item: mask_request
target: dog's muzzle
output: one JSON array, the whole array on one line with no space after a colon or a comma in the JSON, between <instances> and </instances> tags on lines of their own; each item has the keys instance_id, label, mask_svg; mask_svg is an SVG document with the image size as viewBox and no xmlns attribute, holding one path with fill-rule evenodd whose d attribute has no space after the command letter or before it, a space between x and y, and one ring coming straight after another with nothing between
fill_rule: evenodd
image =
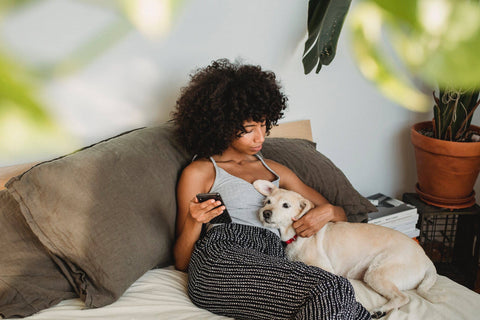
<instances>
[{"instance_id":1,"label":"dog's muzzle","mask_svg":"<svg viewBox=\"0 0 480 320\"><path fill-rule=\"evenodd\" d=\"M266 210L262 212L263 217L266 222L269 222L271 218L272 214L272 211L270 210Z\"/></svg>"}]
</instances>

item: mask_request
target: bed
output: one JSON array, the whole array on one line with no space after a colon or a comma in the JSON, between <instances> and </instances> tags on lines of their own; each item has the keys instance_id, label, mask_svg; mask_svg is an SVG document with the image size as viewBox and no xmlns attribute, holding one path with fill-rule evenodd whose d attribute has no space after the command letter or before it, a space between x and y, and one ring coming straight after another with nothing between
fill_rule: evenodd
<instances>
[{"instance_id":1,"label":"bed","mask_svg":"<svg viewBox=\"0 0 480 320\"><path fill-rule=\"evenodd\" d=\"M47 161L0 168L0 186L6 185L0 192L0 314L7 318L16 316L31 319L209 319L228 319L198 308L191 303L186 293L186 274L174 269L171 251L174 239L175 207L175 184L182 169L192 158L173 137L171 125L167 123L155 127L143 128L124 133L67 155ZM317 151L311 137L309 121L279 125L265 142L263 154L291 168L307 183L323 194L332 203L343 206L351 222L362 222L374 207L356 191L342 172L326 157ZM383 319L477 319L480 312L480 295L440 275L433 289L445 292L445 302L431 304L412 291L407 291L411 301L405 306L386 315ZM357 299L370 311L386 301L360 281L351 280Z\"/></svg>"}]
</instances>

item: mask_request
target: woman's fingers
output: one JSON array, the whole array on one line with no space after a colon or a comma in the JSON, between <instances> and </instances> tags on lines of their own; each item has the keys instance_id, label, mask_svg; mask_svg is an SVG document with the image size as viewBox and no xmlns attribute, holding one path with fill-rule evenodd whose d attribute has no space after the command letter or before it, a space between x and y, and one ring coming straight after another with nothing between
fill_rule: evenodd
<instances>
[{"instance_id":1,"label":"woman's fingers","mask_svg":"<svg viewBox=\"0 0 480 320\"><path fill-rule=\"evenodd\" d=\"M225 210L225 206L221 206L221 202L213 199L210 199L203 202L199 203L195 197L195 201L191 202L190 208L190 212L192 217L199 222L204 223L208 222L215 217L219 215Z\"/></svg>"},{"instance_id":2,"label":"woman's fingers","mask_svg":"<svg viewBox=\"0 0 480 320\"><path fill-rule=\"evenodd\" d=\"M215 217L220 215L221 214L222 214L225 209L225 206L221 206L219 207L214 209L210 211L206 214L208 217L208 221L209 221Z\"/></svg>"},{"instance_id":3,"label":"woman's fingers","mask_svg":"<svg viewBox=\"0 0 480 320\"><path fill-rule=\"evenodd\" d=\"M210 199L200 203L200 206L201 208L206 210L209 211L218 206L222 204L221 203L220 201L215 201L214 199Z\"/></svg>"}]
</instances>

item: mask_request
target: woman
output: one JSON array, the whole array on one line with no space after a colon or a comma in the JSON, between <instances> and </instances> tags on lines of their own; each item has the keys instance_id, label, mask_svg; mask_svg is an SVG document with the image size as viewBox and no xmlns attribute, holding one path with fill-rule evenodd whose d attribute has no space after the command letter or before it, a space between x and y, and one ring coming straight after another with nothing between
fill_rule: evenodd
<instances>
[{"instance_id":1,"label":"woman","mask_svg":"<svg viewBox=\"0 0 480 320\"><path fill-rule=\"evenodd\" d=\"M232 64L226 60L220 60L194 74L177 102L174 118L178 134L188 148L197 158L182 171L177 188L178 209L176 230L177 236L174 251L176 269L189 271L188 292L191 299L197 306L207 309L214 313L241 319L369 319L369 314L355 299L352 286L347 280L303 263L288 261L285 257L278 230L263 228L257 216L257 211L262 205L263 196L255 190L252 184L257 178L272 181L278 186L298 192L317 206L293 224L298 236L308 237L314 234L329 221L346 221L344 209L332 205L320 194L303 183L290 169L271 160L263 159L259 154L266 135L282 116L286 106L286 98L282 93L273 73L263 71L257 66ZM224 200L225 206L220 206L220 201L210 200L199 203L196 193L219 192ZM209 224L210 220L222 213L226 206L233 220L230 224Z\"/></svg>"}]
</instances>

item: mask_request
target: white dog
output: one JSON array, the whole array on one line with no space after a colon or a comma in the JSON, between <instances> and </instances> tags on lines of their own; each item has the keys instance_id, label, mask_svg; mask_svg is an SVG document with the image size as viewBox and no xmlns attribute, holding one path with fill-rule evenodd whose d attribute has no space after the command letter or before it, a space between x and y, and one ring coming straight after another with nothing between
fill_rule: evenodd
<instances>
[{"instance_id":1,"label":"white dog","mask_svg":"<svg viewBox=\"0 0 480 320\"><path fill-rule=\"evenodd\" d=\"M429 289L435 284L437 277L435 266L416 242L402 233L389 228L365 223L329 222L314 236L307 238L297 237L292 225L292 218L299 218L314 207L312 203L297 193L276 187L273 183L265 180L257 180L253 184L256 189L265 196L264 205L259 211L259 217L264 226L279 228L282 241L287 242L286 253L287 257L294 261L301 261L307 264L317 266L327 271L347 278L363 280L373 289L388 299L387 303L379 308L373 315L379 317L389 311L400 307L408 303L409 297L400 290L407 290L416 288L418 293L422 296L433 302L441 300L439 295L428 294Z\"/></svg>"}]
</instances>

